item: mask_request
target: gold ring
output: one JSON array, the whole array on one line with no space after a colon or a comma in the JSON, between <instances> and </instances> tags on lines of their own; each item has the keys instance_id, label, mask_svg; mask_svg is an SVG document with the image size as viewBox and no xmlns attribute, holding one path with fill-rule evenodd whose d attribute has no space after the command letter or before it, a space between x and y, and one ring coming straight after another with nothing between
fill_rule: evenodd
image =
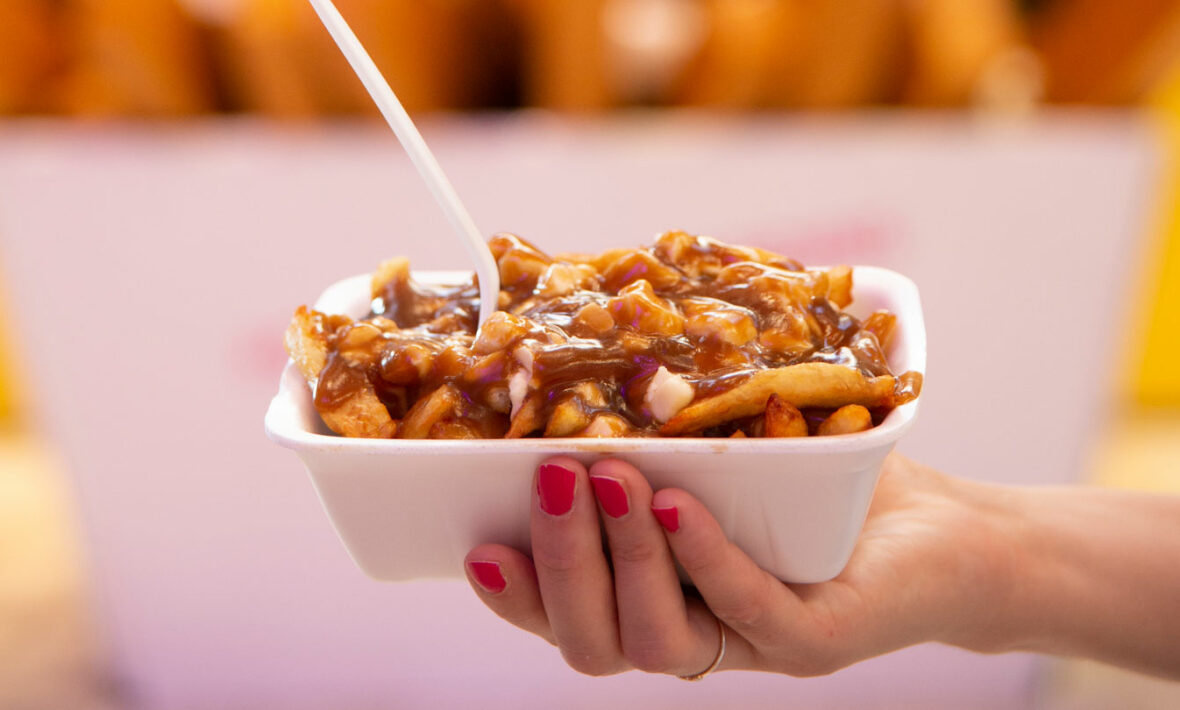
<instances>
[{"instance_id":1,"label":"gold ring","mask_svg":"<svg viewBox=\"0 0 1180 710\"><path fill-rule=\"evenodd\" d=\"M718 651L712 663L704 670L695 674L677 676L681 679L687 681L698 681L702 680L717 669L720 665L724 657L726 650L726 636L725 627L721 620L717 619L718 628L720 637L720 643Z\"/></svg>"}]
</instances>

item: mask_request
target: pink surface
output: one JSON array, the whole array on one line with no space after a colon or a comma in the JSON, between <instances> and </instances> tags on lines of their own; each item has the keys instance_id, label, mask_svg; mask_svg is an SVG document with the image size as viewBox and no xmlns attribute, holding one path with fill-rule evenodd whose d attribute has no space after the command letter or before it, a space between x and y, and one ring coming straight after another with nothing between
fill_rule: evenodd
<instances>
[{"instance_id":1,"label":"pink surface","mask_svg":"<svg viewBox=\"0 0 1180 710\"><path fill-rule=\"evenodd\" d=\"M552 704L563 707L917 707L1018 707L1031 705L1036 663L1024 656L982 657L938 647L913 648L816 681L731 673L698 685L634 674L602 681L575 676L550 648L488 615L461 584L436 582L384 585L365 580L343 552L294 456L265 440L260 421L284 360L278 338L292 310L339 276L366 271L383 257L406 252L423 269L464 265L442 218L391 137L377 125L294 130L244 122L173 129L122 126L0 125L0 257L46 426L73 466L102 616L120 676L145 707L514 707ZM923 292L931 362L920 419L901 450L962 475L1007 482L1061 482L1075 478L1100 407L1135 253L1155 179L1153 140L1133 116L1064 116L1024 125L988 126L965 120L885 118L827 124L775 118L741 121L625 119L606 123L562 123L540 116L428 123L423 129L483 231L512 230L551 249L593 250L644 241L657 231L676 227L787 251L807 261L879 263L912 276Z\"/></svg>"}]
</instances>

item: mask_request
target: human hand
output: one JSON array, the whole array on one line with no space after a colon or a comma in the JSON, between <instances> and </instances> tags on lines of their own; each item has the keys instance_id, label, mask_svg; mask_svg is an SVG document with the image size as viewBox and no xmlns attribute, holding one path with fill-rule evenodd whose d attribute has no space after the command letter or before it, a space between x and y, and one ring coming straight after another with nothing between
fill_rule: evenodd
<instances>
[{"instance_id":1,"label":"human hand","mask_svg":"<svg viewBox=\"0 0 1180 710\"><path fill-rule=\"evenodd\" d=\"M990 622L1012 561L1004 515L985 502L999 493L987 487L956 480L895 455L888 457L866 522L848 567L833 581L807 585L784 584L766 572L727 540L716 521L696 498L677 488L653 492L641 473L625 462L605 459L587 469L569 457L553 457L539 467L531 503L532 557L503 545L483 544L469 552L466 568L477 594L498 616L557 645L569 665L580 672L600 676L632 669L687 676L707 669L719 651L718 623L723 624L727 647L719 669L750 669L808 676L828 673L869 657L924 641L940 640L982 650L1001 650L1008 639ZM682 589L673 560L679 562L692 580L695 591ZM610 549L603 550L603 531Z\"/></svg>"}]
</instances>

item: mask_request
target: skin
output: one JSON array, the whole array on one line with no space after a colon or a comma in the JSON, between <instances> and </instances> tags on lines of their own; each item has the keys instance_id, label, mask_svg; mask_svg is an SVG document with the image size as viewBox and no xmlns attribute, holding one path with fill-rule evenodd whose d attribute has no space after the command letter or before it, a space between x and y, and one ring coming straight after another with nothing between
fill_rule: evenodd
<instances>
[{"instance_id":1,"label":"skin","mask_svg":"<svg viewBox=\"0 0 1180 710\"><path fill-rule=\"evenodd\" d=\"M922 642L940 642L987 653L1021 650L1089 658L1172 679L1180 674L1180 498L1082 488L1017 488L961 481L893 454L886 462L866 523L848 566L834 581L810 585L783 584L728 542L710 513L686 491L671 488L653 492L639 470L619 460L599 461L588 470L566 456L549 459L577 476L571 511L554 516L541 509L535 485L532 493L531 556L503 545L483 544L470 551L467 560L497 563L507 585L491 594L467 571L476 593L499 617L556 645L571 668L590 675L607 675L633 669L686 676L707 668L719 650L718 620L725 624L728 648L719 670L749 669L803 676L823 675L868 658ZM626 492L628 513L612 518L598 503L589 476L615 479ZM678 510L679 530L667 532L651 512L652 506ZM676 575L674 559L687 571L697 591L684 592ZM609 552L600 544L605 531Z\"/></svg>"}]
</instances>

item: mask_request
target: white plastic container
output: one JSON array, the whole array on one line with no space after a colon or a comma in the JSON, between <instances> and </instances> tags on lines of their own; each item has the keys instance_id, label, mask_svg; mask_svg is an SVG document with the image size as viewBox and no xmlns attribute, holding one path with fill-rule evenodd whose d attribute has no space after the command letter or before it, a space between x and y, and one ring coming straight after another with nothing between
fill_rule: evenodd
<instances>
[{"instance_id":1,"label":"white plastic container","mask_svg":"<svg viewBox=\"0 0 1180 710\"><path fill-rule=\"evenodd\" d=\"M499 542L528 551L530 488L535 467L547 456L566 453L584 462L611 456L629 461L645 474L654 488L680 487L699 497L732 540L764 568L785 581L811 584L835 578L847 563L864 520L884 458L912 424L921 398L892 411L878 427L854 435L781 439L544 439L433 441L350 439L328 433L313 406L308 385L292 363L288 363L264 421L269 438L299 454L335 527L353 559L366 574L381 580L463 576L463 556L479 542ZM882 307L899 316L888 358L894 372L925 371L926 341L917 286L900 274L878 267L854 267L854 301L848 311L861 318ZM369 309L369 276L356 276L331 285L314 305L318 311L363 316ZM425 283L457 283L467 275L448 272L421 272L414 275Z\"/></svg>"}]
</instances>

